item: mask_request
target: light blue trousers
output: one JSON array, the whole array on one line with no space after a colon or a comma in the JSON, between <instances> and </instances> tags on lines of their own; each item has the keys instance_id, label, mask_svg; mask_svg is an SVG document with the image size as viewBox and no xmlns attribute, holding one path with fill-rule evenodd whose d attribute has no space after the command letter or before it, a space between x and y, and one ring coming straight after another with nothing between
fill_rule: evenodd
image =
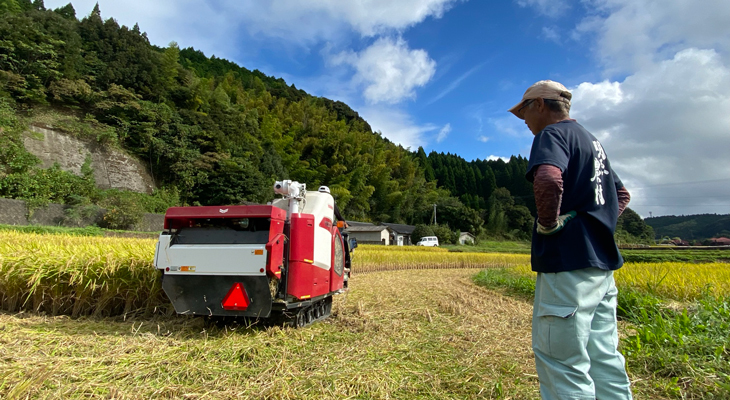
<instances>
[{"instance_id":1,"label":"light blue trousers","mask_svg":"<svg viewBox=\"0 0 730 400\"><path fill-rule=\"evenodd\" d=\"M532 332L532 343L540 386L540 392L543 400L595 400L632 399L629 380L625 368L625 358L617 351L618 339L616 316L617 292L612 271L606 271L596 268L588 268L579 270L555 273L537 273Z\"/></svg>"}]
</instances>

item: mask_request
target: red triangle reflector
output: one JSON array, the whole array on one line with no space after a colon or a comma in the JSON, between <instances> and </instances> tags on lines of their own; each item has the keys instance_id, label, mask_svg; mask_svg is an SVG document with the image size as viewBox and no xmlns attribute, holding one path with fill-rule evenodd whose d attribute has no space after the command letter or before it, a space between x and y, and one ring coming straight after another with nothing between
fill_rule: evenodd
<instances>
[{"instance_id":1,"label":"red triangle reflector","mask_svg":"<svg viewBox=\"0 0 730 400\"><path fill-rule=\"evenodd\" d=\"M240 283L235 283L224 298L222 302L222 307L226 310L245 311L250 303L248 296L242 284Z\"/></svg>"}]
</instances>

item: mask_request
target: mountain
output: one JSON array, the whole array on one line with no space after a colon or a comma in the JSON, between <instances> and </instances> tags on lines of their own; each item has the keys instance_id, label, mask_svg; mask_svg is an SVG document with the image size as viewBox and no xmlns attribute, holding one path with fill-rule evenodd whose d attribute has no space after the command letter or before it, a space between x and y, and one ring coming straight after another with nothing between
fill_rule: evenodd
<instances>
[{"instance_id":1,"label":"mountain","mask_svg":"<svg viewBox=\"0 0 730 400\"><path fill-rule=\"evenodd\" d=\"M465 160L456 155L407 149L386 139L346 104L306 93L285 81L190 48L180 49L175 42L164 48L151 45L141 28L121 26L113 19L103 19L98 4L87 17L78 20L72 4L53 10L46 10L41 0L3 0L0 9L0 158L0 196L25 199L38 206L50 201L71 204L97 204L112 196L125 196L149 212L175 204L229 204L270 201L274 180L291 179L307 183L310 188L328 185L347 219L415 224L429 222L436 203L440 220L452 229L480 233L484 227L496 234L513 233L524 238L530 230L534 209L531 184L524 179L527 159L513 156L510 161ZM57 167L42 169L37 159L22 146L30 125L43 126L96 144L123 150L145 164L157 188L152 202L142 197L100 191L95 187L91 163L79 177Z\"/></svg>"}]
</instances>

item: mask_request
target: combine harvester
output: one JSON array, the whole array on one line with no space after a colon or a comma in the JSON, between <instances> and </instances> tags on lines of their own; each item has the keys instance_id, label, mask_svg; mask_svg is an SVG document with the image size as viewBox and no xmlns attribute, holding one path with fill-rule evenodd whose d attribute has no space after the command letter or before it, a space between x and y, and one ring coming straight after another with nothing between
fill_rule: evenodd
<instances>
[{"instance_id":1,"label":"combine harvester","mask_svg":"<svg viewBox=\"0 0 730 400\"><path fill-rule=\"evenodd\" d=\"M166 212L163 231L157 244L154 261L156 268L162 271L162 286L178 314L218 317L247 317L302 327L331 315L332 295L343 292L347 286L350 270L350 252L347 235L339 232L345 221L335 222L335 203L327 188L322 186L318 192L307 192L305 184L287 180L274 183L274 191L284 196L266 205L171 207Z\"/></svg>"}]
</instances>

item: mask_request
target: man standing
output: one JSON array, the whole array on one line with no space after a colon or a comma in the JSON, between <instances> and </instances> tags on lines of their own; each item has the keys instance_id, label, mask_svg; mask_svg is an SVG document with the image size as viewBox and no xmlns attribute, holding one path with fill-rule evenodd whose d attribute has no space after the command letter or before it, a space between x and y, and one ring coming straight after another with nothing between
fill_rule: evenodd
<instances>
[{"instance_id":1,"label":"man standing","mask_svg":"<svg viewBox=\"0 0 730 400\"><path fill-rule=\"evenodd\" d=\"M531 257L532 269L537 272L532 331L532 342L540 384L541 397L545 400L589 400L632 399L624 358L617 350L618 341L616 315L617 295L613 272L624 264L614 240L617 219L630 200L630 195L612 169L601 143L589 132L569 116L572 95L562 84L551 81L539 81L526 90L521 102L508 110L525 122L534 135L526 179L533 182L538 216L533 232Z\"/></svg>"}]
</instances>

